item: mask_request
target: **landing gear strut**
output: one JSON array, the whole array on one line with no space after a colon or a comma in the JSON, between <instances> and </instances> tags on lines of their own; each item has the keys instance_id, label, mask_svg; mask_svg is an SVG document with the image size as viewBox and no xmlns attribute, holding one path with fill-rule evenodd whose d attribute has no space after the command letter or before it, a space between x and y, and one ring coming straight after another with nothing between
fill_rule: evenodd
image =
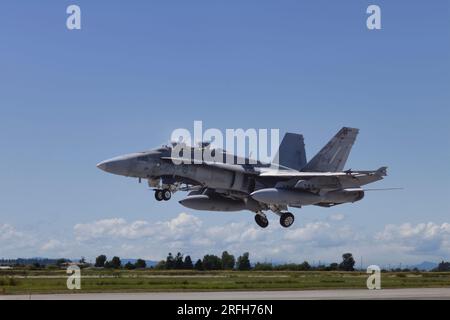
<instances>
[{"instance_id":1,"label":"landing gear strut","mask_svg":"<svg viewBox=\"0 0 450 320\"><path fill-rule=\"evenodd\" d=\"M167 201L171 199L171 195L172 195L171 191L168 189L161 190L159 189L157 190L155 190L155 199L158 201Z\"/></svg>"},{"instance_id":2,"label":"landing gear strut","mask_svg":"<svg viewBox=\"0 0 450 320\"><path fill-rule=\"evenodd\" d=\"M263 214L256 214L255 216L255 220L258 225L262 228L266 228L269 224L267 217Z\"/></svg>"},{"instance_id":3,"label":"landing gear strut","mask_svg":"<svg viewBox=\"0 0 450 320\"><path fill-rule=\"evenodd\" d=\"M295 220L295 218L293 214L289 212L284 212L286 213L282 213L280 217L280 222L281 226L285 227L286 228L290 227L294 222Z\"/></svg>"}]
</instances>

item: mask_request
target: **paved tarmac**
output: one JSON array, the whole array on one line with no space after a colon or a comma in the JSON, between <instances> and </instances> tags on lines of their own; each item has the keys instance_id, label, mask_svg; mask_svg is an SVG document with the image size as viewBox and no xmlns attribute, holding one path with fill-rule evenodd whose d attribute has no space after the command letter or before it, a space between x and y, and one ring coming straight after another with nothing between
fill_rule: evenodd
<instances>
[{"instance_id":1,"label":"paved tarmac","mask_svg":"<svg viewBox=\"0 0 450 320\"><path fill-rule=\"evenodd\" d=\"M423 288L419 289L393 289L371 290L358 289L320 290L290 291L236 291L214 292L179 292L125 293L97 293L75 294L24 295L8 295L4 296L0 295L0 300L327 300L354 299L358 300L363 299L371 300L386 299L443 299L450 300L450 288Z\"/></svg>"}]
</instances>

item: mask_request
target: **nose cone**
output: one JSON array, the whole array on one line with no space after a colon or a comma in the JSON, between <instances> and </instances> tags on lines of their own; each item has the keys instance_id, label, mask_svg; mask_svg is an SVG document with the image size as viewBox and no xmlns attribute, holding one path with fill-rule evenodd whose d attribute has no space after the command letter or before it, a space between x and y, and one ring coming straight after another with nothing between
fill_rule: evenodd
<instances>
[{"instance_id":1,"label":"nose cone","mask_svg":"<svg viewBox=\"0 0 450 320\"><path fill-rule=\"evenodd\" d=\"M130 159L118 158L114 158L116 159L107 160L97 164L97 168L98 168L106 172L118 175L128 176L130 171L131 161Z\"/></svg>"},{"instance_id":2,"label":"nose cone","mask_svg":"<svg viewBox=\"0 0 450 320\"><path fill-rule=\"evenodd\" d=\"M98 164L97 163L97 168L98 168L104 171L108 171L106 169L107 165L106 167L106 162L104 161L102 162Z\"/></svg>"}]
</instances>

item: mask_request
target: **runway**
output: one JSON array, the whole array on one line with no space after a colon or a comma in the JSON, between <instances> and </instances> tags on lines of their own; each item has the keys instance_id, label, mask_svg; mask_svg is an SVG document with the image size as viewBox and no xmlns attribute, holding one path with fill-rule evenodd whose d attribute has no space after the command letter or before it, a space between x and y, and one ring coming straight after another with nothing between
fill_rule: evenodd
<instances>
[{"instance_id":1,"label":"runway","mask_svg":"<svg viewBox=\"0 0 450 320\"><path fill-rule=\"evenodd\" d=\"M421 288L419 289L405 289L357 290L351 289L329 290L284 291L236 291L214 292L174 292L130 293L96 293L74 294L24 295L20 295L0 296L0 300L343 300L347 299L354 300L406 299L441 299L450 300L450 288Z\"/></svg>"}]
</instances>

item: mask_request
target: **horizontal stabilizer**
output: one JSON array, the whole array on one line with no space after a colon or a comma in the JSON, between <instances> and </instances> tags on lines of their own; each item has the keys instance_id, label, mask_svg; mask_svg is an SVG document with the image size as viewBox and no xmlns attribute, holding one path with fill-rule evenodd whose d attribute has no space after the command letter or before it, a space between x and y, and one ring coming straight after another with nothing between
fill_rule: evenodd
<instances>
[{"instance_id":1,"label":"horizontal stabilizer","mask_svg":"<svg viewBox=\"0 0 450 320\"><path fill-rule=\"evenodd\" d=\"M382 167L378 169L375 173L376 175L383 176L387 176L387 167Z\"/></svg>"}]
</instances>

